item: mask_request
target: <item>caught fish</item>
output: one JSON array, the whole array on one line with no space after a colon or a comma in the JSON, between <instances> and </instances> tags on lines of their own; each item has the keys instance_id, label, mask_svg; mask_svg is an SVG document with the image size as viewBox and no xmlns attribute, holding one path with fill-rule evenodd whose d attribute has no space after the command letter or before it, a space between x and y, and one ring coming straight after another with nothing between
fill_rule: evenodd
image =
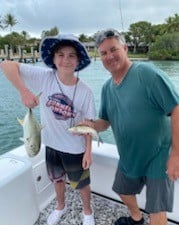
<instances>
[{"instance_id":1,"label":"caught fish","mask_svg":"<svg viewBox=\"0 0 179 225\"><path fill-rule=\"evenodd\" d=\"M77 125L77 126L72 127L68 129L68 131L74 134L84 134L84 135L88 134L92 136L93 138L97 139L98 145L98 147L100 142L103 143L103 142L98 133L96 130L88 126L81 125Z\"/></svg>"},{"instance_id":2,"label":"caught fish","mask_svg":"<svg viewBox=\"0 0 179 225\"><path fill-rule=\"evenodd\" d=\"M29 157L33 157L38 154L39 150L40 152L41 142L41 130L42 128L37 121L33 115L32 111L33 110L29 108L23 120L17 118L18 122L22 125L23 129L23 138L20 138L20 140L24 142L24 145L27 153Z\"/></svg>"}]
</instances>

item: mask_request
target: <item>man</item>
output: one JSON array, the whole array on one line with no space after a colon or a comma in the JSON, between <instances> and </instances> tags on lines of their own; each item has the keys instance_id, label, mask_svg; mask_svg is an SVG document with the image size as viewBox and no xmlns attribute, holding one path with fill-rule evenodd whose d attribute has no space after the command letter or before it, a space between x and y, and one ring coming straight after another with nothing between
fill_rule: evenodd
<instances>
[{"instance_id":1,"label":"man","mask_svg":"<svg viewBox=\"0 0 179 225\"><path fill-rule=\"evenodd\" d=\"M179 97L168 77L163 71L149 63L135 62L131 62L127 55L127 46L124 39L116 30L111 29L99 32L96 38L96 45L101 59L104 66L111 74L111 78L103 85L101 97L101 105L99 115L99 119L93 122L83 122L94 128L99 132L105 130L111 125L120 157L113 186L113 190L117 193L128 208L130 213L130 217L121 217L115 223L115 225L121 225L144 224L144 220L137 204L135 195L140 193L146 184L146 210L150 215L150 225L167 225L166 211L171 212L173 205L173 194L174 182L179 176Z\"/></svg>"}]
</instances>

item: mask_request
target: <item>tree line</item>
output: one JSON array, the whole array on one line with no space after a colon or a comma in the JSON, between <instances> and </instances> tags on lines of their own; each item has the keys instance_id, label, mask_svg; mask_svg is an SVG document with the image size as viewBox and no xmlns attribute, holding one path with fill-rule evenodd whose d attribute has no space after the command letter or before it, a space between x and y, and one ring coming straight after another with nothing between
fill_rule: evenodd
<instances>
[{"instance_id":1,"label":"tree line","mask_svg":"<svg viewBox=\"0 0 179 225\"><path fill-rule=\"evenodd\" d=\"M134 23L130 25L128 31L124 32L120 32L124 35L130 51L134 54L142 53L146 54L149 58L154 59L174 59L179 60L179 16L177 13L165 19L165 23L156 25L153 25L149 22L145 21L141 21ZM33 45L38 49L38 45L40 41L39 39L30 37L27 31L22 31L21 33L13 32L12 29L18 22L15 17L10 13L3 16L5 17L0 16L0 29L6 29L10 28L10 33L2 37L0 34L0 49L6 44L10 46L15 50L19 44L23 45L27 48ZM55 26L49 30L43 30L41 33L41 38L48 36L52 36L57 35L60 33L58 28ZM84 34L80 34L79 37L80 41L85 42L93 42L98 31L94 35L90 36Z\"/></svg>"}]
</instances>

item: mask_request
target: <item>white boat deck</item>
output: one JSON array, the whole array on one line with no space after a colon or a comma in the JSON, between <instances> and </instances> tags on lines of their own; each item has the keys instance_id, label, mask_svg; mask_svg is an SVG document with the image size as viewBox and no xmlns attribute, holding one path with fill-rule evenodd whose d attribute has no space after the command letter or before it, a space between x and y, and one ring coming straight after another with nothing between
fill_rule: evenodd
<instances>
[{"instance_id":1,"label":"white boat deck","mask_svg":"<svg viewBox=\"0 0 179 225\"><path fill-rule=\"evenodd\" d=\"M122 204L119 202L111 200L93 193L92 194L92 204L95 214L95 221L96 225L114 225L114 221L120 217L121 216L128 216L128 212L126 207ZM82 219L82 206L79 193L77 190L72 190L67 184L66 199L68 209L67 213L65 215L59 223L59 225L81 225ZM56 199L55 199L41 212L37 221L34 225L46 225L46 221L48 216L56 206ZM148 214L147 214L143 212L143 214L145 221L145 225L147 225L149 219ZM168 221L168 225L172 225L179 224L179 223L175 223L170 221Z\"/></svg>"},{"instance_id":2,"label":"white boat deck","mask_svg":"<svg viewBox=\"0 0 179 225\"><path fill-rule=\"evenodd\" d=\"M47 175L45 161L45 151L43 145L40 152L36 157L30 158L27 155L24 146L20 146L9 153L5 154L0 157L0 197L1 201L0 208L0 217L3 225L47 225L46 221L48 216L56 206L56 202L54 188ZM96 225L114 225L114 221L121 216L128 216L128 211L125 205L119 202L119 198L112 190L112 185L119 157L115 146L106 143L97 148L97 142L93 142L93 163L91 167L92 206L94 210ZM66 214L58 224L61 225L81 225L82 219L82 205L79 193L77 190L72 190L67 183L66 200L68 210ZM174 209L172 213L168 213L167 216L169 218L168 225L179 224L179 216L178 212L179 206L179 180L175 182L175 188ZM141 194L137 196L138 203L141 210L145 208L145 187ZM145 225L147 225L149 219L148 214L143 211L142 210L145 221ZM9 216L9 211L11 211L11 216Z\"/></svg>"}]
</instances>

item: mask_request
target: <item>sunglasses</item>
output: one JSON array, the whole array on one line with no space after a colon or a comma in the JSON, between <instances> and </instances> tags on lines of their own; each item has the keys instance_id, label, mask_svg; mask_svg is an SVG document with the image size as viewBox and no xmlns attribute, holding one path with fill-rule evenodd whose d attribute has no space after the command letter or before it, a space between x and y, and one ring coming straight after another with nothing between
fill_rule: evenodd
<instances>
[{"instance_id":1,"label":"sunglasses","mask_svg":"<svg viewBox=\"0 0 179 225\"><path fill-rule=\"evenodd\" d=\"M113 37L117 37L121 39L121 37L119 33L115 30L111 30L113 29L109 30L102 31L98 34L97 34L95 42L96 47L98 48L98 47L103 40L107 38Z\"/></svg>"}]
</instances>

